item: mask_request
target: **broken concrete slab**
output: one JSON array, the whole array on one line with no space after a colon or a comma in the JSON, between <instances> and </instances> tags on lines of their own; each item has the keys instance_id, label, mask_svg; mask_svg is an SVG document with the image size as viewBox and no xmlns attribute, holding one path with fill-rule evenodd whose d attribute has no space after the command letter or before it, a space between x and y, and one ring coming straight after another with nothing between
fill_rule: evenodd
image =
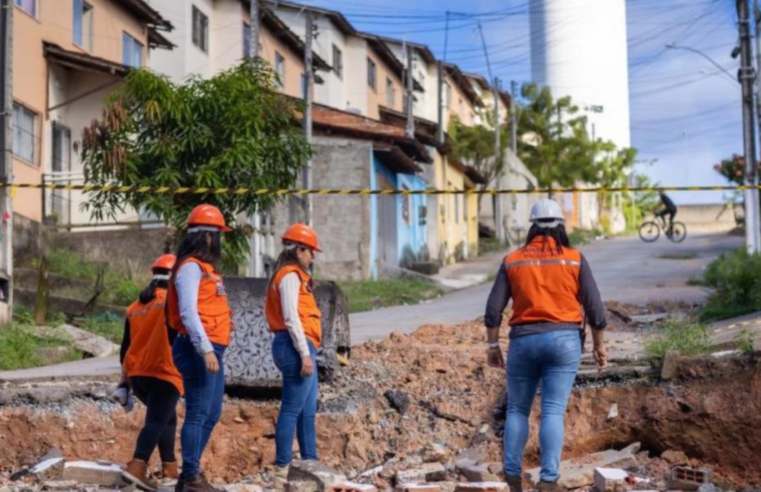
<instances>
[{"instance_id":1,"label":"broken concrete slab","mask_svg":"<svg viewBox=\"0 0 761 492\"><path fill-rule=\"evenodd\" d=\"M463 483L458 483L455 492L501 492L507 490L508 486L507 483L493 481L495 482L485 482Z\"/></svg>"},{"instance_id":2,"label":"broken concrete slab","mask_svg":"<svg viewBox=\"0 0 761 492\"><path fill-rule=\"evenodd\" d=\"M443 445L438 443L434 443L427 446L423 452L423 461L426 463L444 463L449 460L450 456L450 451Z\"/></svg>"},{"instance_id":3,"label":"broken concrete slab","mask_svg":"<svg viewBox=\"0 0 761 492\"><path fill-rule=\"evenodd\" d=\"M395 492L442 492L439 486L435 484L412 484L409 483L405 484L400 484L395 487Z\"/></svg>"},{"instance_id":4,"label":"broken concrete slab","mask_svg":"<svg viewBox=\"0 0 761 492\"><path fill-rule=\"evenodd\" d=\"M87 484L96 485L104 487L122 487L129 484L124 480L122 470L118 465L103 462L81 461L76 461L72 462L67 462L64 467L63 480L73 480L83 484Z\"/></svg>"},{"instance_id":5,"label":"broken concrete slab","mask_svg":"<svg viewBox=\"0 0 761 492\"><path fill-rule=\"evenodd\" d=\"M594 474L594 485L597 492L622 492L626 486L626 480L628 476L627 472L621 469L605 468L596 468Z\"/></svg>"},{"instance_id":6,"label":"broken concrete slab","mask_svg":"<svg viewBox=\"0 0 761 492\"><path fill-rule=\"evenodd\" d=\"M378 492L378 489L374 485L366 484L362 484L351 482L347 482L343 483L334 485L329 488L329 492Z\"/></svg>"},{"instance_id":7,"label":"broken concrete slab","mask_svg":"<svg viewBox=\"0 0 761 492\"><path fill-rule=\"evenodd\" d=\"M669 313L656 313L654 314L649 314L630 316L630 320L633 322L644 325L652 324L662 320L666 319L670 316Z\"/></svg>"},{"instance_id":8,"label":"broken concrete slab","mask_svg":"<svg viewBox=\"0 0 761 492\"><path fill-rule=\"evenodd\" d=\"M494 482L499 480L499 477L492 473L488 463L476 463L470 460L462 459L455 464L456 470L466 478L470 483L483 482Z\"/></svg>"},{"instance_id":9,"label":"broken concrete slab","mask_svg":"<svg viewBox=\"0 0 761 492\"><path fill-rule=\"evenodd\" d=\"M61 457L59 458L50 458L43 461L34 466L30 471L30 473L42 481L49 480L59 480L63 478L65 463L65 459Z\"/></svg>"},{"instance_id":10,"label":"broken concrete slab","mask_svg":"<svg viewBox=\"0 0 761 492\"><path fill-rule=\"evenodd\" d=\"M262 488L257 485L253 484L241 483L237 483L233 484L224 485L223 489L227 492L261 492ZM286 491L288 490L286 487Z\"/></svg>"},{"instance_id":11,"label":"broken concrete slab","mask_svg":"<svg viewBox=\"0 0 761 492\"><path fill-rule=\"evenodd\" d=\"M348 481L346 476L341 473L322 464L316 461L294 461L291 465L288 476L288 482L312 482L316 484L318 492L325 492L330 486Z\"/></svg>"},{"instance_id":12,"label":"broken concrete slab","mask_svg":"<svg viewBox=\"0 0 761 492\"><path fill-rule=\"evenodd\" d=\"M37 328L37 332L43 337L53 338L54 337L60 338L62 335L71 340L72 346L77 349L96 358L104 357L108 357L119 352L119 346L100 336L70 325L65 324L58 328L43 327Z\"/></svg>"},{"instance_id":13,"label":"broken concrete slab","mask_svg":"<svg viewBox=\"0 0 761 492\"><path fill-rule=\"evenodd\" d=\"M427 463L417 468L400 471L397 472L395 476L395 484L402 484L428 482L439 482L447 480L447 473L445 467L440 463Z\"/></svg>"},{"instance_id":14,"label":"broken concrete slab","mask_svg":"<svg viewBox=\"0 0 761 492\"><path fill-rule=\"evenodd\" d=\"M596 468L625 468L636 464L635 454L639 451L641 444L635 443L619 451L608 450L561 462L560 469L560 478L557 484L568 489L574 489L589 486L594 483L594 472ZM538 484L540 480L540 468L536 468L527 472L528 479L534 484Z\"/></svg>"},{"instance_id":15,"label":"broken concrete slab","mask_svg":"<svg viewBox=\"0 0 761 492\"><path fill-rule=\"evenodd\" d=\"M75 481L69 480L49 480L41 483L42 490L49 491L64 491L79 490L79 483Z\"/></svg>"},{"instance_id":16,"label":"broken concrete slab","mask_svg":"<svg viewBox=\"0 0 761 492\"><path fill-rule=\"evenodd\" d=\"M309 481L311 482L287 482L284 487L285 492L317 492L317 483ZM226 492L237 492L235 491L228 491Z\"/></svg>"}]
</instances>

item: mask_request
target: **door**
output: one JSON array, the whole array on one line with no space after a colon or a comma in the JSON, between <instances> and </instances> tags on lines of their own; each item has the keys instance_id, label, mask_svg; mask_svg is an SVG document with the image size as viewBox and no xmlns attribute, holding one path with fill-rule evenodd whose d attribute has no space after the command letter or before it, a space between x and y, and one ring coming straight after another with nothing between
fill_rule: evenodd
<instances>
[{"instance_id":1,"label":"door","mask_svg":"<svg viewBox=\"0 0 761 492\"><path fill-rule=\"evenodd\" d=\"M378 208L379 222L377 243L378 245L378 259L381 265L398 267L397 248L397 196L390 196L378 195ZM378 185L380 189L390 190L394 189L391 183L382 175L378 173L377 178Z\"/></svg>"},{"instance_id":2,"label":"door","mask_svg":"<svg viewBox=\"0 0 761 492\"><path fill-rule=\"evenodd\" d=\"M70 129L57 123L53 123L52 130L52 155L51 170L54 176L60 176L61 173L68 173L71 169L71 134ZM68 218L67 210L65 205L64 190L53 190L51 194L51 212L59 217L61 222Z\"/></svg>"}]
</instances>

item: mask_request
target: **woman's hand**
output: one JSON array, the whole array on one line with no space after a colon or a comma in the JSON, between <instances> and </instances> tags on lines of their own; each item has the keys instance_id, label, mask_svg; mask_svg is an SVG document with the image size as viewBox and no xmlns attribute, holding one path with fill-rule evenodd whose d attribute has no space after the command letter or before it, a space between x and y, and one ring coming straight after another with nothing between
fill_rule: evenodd
<instances>
[{"instance_id":1,"label":"woman's hand","mask_svg":"<svg viewBox=\"0 0 761 492\"><path fill-rule=\"evenodd\" d=\"M605 348L603 344L599 344L594 346L593 351L593 355L594 359L598 366L598 370L601 371L606 368L608 364L607 357L607 353Z\"/></svg>"},{"instance_id":2,"label":"woman's hand","mask_svg":"<svg viewBox=\"0 0 761 492\"><path fill-rule=\"evenodd\" d=\"M217 358L215 353L213 351L205 354L204 356L204 360L206 367L207 371L212 374L217 374L219 371L219 362Z\"/></svg>"},{"instance_id":3,"label":"woman's hand","mask_svg":"<svg viewBox=\"0 0 761 492\"><path fill-rule=\"evenodd\" d=\"M498 368L504 368L505 366L504 359L500 347L490 348L487 353L487 363L489 367Z\"/></svg>"},{"instance_id":4,"label":"woman's hand","mask_svg":"<svg viewBox=\"0 0 761 492\"><path fill-rule=\"evenodd\" d=\"M309 377L313 374L314 370L312 360L310 356L302 356L301 376L305 378Z\"/></svg>"}]
</instances>

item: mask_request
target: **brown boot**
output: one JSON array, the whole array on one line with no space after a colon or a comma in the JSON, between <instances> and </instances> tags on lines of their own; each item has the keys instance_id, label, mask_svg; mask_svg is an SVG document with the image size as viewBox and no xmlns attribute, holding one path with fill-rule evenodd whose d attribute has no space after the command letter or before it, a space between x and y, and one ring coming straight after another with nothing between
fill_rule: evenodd
<instances>
[{"instance_id":1,"label":"brown boot","mask_svg":"<svg viewBox=\"0 0 761 492\"><path fill-rule=\"evenodd\" d=\"M126 474L130 480L131 480L141 489L149 491L154 491L158 489L159 485L156 481L151 478L148 472L148 462L138 459L134 459L128 463L126 469Z\"/></svg>"},{"instance_id":2,"label":"brown boot","mask_svg":"<svg viewBox=\"0 0 761 492\"><path fill-rule=\"evenodd\" d=\"M540 481L537 487L537 492L568 492L567 489L559 485L557 481L551 482Z\"/></svg>"},{"instance_id":3,"label":"brown boot","mask_svg":"<svg viewBox=\"0 0 761 492\"><path fill-rule=\"evenodd\" d=\"M523 492L522 483L522 478L518 476L516 477L510 476L506 476L506 481L509 487L510 492Z\"/></svg>"},{"instance_id":4,"label":"brown boot","mask_svg":"<svg viewBox=\"0 0 761 492\"><path fill-rule=\"evenodd\" d=\"M179 477L179 470L177 461L172 462L166 462L162 463L162 478L164 479L177 480Z\"/></svg>"},{"instance_id":5,"label":"brown boot","mask_svg":"<svg viewBox=\"0 0 761 492\"><path fill-rule=\"evenodd\" d=\"M183 492L210 492L210 486L203 476L200 474L191 476L181 479L183 486Z\"/></svg>"}]
</instances>

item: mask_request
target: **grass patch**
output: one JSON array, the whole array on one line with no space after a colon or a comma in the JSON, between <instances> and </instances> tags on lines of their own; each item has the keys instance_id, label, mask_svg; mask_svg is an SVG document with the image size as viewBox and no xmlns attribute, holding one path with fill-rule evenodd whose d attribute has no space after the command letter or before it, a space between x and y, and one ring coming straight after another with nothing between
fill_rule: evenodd
<instances>
[{"instance_id":1,"label":"grass patch","mask_svg":"<svg viewBox=\"0 0 761 492\"><path fill-rule=\"evenodd\" d=\"M339 286L347 297L350 313L362 312L385 307L406 304L414 304L437 297L443 293L437 286L425 281L414 279L396 278L398 279L383 279L374 281L338 282Z\"/></svg>"},{"instance_id":2,"label":"grass patch","mask_svg":"<svg viewBox=\"0 0 761 492\"><path fill-rule=\"evenodd\" d=\"M0 370L17 370L82 359L82 353L71 346L69 340L62 332L60 336L42 338L38 336L33 325L22 311L22 315L14 320L10 325L0 328Z\"/></svg>"},{"instance_id":3,"label":"grass patch","mask_svg":"<svg viewBox=\"0 0 761 492\"><path fill-rule=\"evenodd\" d=\"M568 235L571 246L577 248L584 245L591 243L595 238L602 235L601 231L596 229L590 230L575 229Z\"/></svg>"},{"instance_id":4,"label":"grass patch","mask_svg":"<svg viewBox=\"0 0 761 492\"><path fill-rule=\"evenodd\" d=\"M761 254L749 254L743 247L733 252L722 255L707 266L703 280L705 285L715 290L701 311L700 320L705 322L725 319L761 311Z\"/></svg>"},{"instance_id":5,"label":"grass patch","mask_svg":"<svg viewBox=\"0 0 761 492\"><path fill-rule=\"evenodd\" d=\"M704 286L706 285L704 281L702 279L693 277L687 280L686 283L687 286Z\"/></svg>"},{"instance_id":6,"label":"grass patch","mask_svg":"<svg viewBox=\"0 0 761 492\"><path fill-rule=\"evenodd\" d=\"M480 238L478 245L478 255L481 256L496 252L505 251L508 249L508 246L495 238Z\"/></svg>"},{"instance_id":7,"label":"grass patch","mask_svg":"<svg viewBox=\"0 0 761 492\"><path fill-rule=\"evenodd\" d=\"M692 253L665 253L658 256L658 258L662 259L671 260L687 260L696 258L698 254Z\"/></svg>"},{"instance_id":8,"label":"grass patch","mask_svg":"<svg viewBox=\"0 0 761 492\"><path fill-rule=\"evenodd\" d=\"M672 350L681 355L690 356L702 355L708 352L710 348L710 340L708 328L704 324L689 320L683 321L670 321L663 324L659 332L646 340L644 348L647 356L656 359L661 359Z\"/></svg>"},{"instance_id":9,"label":"grass patch","mask_svg":"<svg viewBox=\"0 0 761 492\"><path fill-rule=\"evenodd\" d=\"M737 349L747 354L752 354L755 350L755 334L746 329L741 329L735 336L734 340L736 344Z\"/></svg>"},{"instance_id":10,"label":"grass patch","mask_svg":"<svg viewBox=\"0 0 761 492\"><path fill-rule=\"evenodd\" d=\"M99 335L107 339L116 344L120 344L122 340L124 332L124 318L108 313L104 313L87 318L83 323L81 328L91 333Z\"/></svg>"}]
</instances>

